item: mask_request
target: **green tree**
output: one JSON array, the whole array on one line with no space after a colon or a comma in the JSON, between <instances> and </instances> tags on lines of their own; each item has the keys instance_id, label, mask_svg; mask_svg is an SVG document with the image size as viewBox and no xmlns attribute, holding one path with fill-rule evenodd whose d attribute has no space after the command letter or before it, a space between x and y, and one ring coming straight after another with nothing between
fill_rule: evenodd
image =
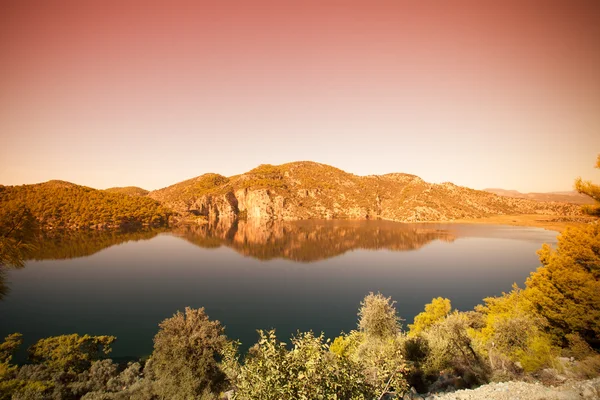
<instances>
[{"instance_id":1,"label":"green tree","mask_svg":"<svg viewBox=\"0 0 600 400\"><path fill-rule=\"evenodd\" d=\"M432 302L425 306L425 311L417 315L414 320L414 324L409 324L409 328L410 330L409 335L414 336L426 330L435 323L445 318L451 312L451 303L449 299L440 297L432 299Z\"/></svg>"},{"instance_id":2,"label":"green tree","mask_svg":"<svg viewBox=\"0 0 600 400\"><path fill-rule=\"evenodd\" d=\"M154 350L146 367L155 381L155 391L162 399L185 399L201 397L212 398L211 393L218 393L223 389L226 382L226 376L218 363L217 359L229 342L224 334L224 330L219 321L210 321L203 308L195 309L187 307L184 313L178 312L172 317L167 319L160 323L160 329L154 339Z\"/></svg>"},{"instance_id":3,"label":"green tree","mask_svg":"<svg viewBox=\"0 0 600 400\"><path fill-rule=\"evenodd\" d=\"M578 193L584 194L592 198L597 204L593 205L587 205L583 207L583 211L587 214L600 217L600 186L594 184L590 181L583 181L580 177L576 179L574 186ZM600 169L600 154L599 154L594 167Z\"/></svg>"}]
</instances>

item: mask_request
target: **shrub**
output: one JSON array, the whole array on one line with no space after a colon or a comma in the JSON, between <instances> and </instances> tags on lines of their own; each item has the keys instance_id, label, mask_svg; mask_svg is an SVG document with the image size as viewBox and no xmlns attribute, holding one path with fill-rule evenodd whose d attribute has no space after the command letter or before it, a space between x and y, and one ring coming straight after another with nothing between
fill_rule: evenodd
<instances>
[{"instance_id":1,"label":"shrub","mask_svg":"<svg viewBox=\"0 0 600 400\"><path fill-rule=\"evenodd\" d=\"M382 339L394 337L399 333L401 328L400 321L395 308L395 302L379 293L377 294L369 293L360 304L361 306L358 313L359 319L358 327L360 331L365 333L368 337L372 337Z\"/></svg>"},{"instance_id":2,"label":"shrub","mask_svg":"<svg viewBox=\"0 0 600 400\"><path fill-rule=\"evenodd\" d=\"M235 384L236 389L235 398L246 400L255 399L259 400L282 399L372 399L375 395L374 388L366 382L358 365L347 358L338 356L329 350L322 334L317 337L311 332L297 334L292 340L293 350L287 351L285 343L278 341L274 331L259 331L260 338L258 343L249 351L244 364L241 368Z\"/></svg>"},{"instance_id":3,"label":"shrub","mask_svg":"<svg viewBox=\"0 0 600 400\"><path fill-rule=\"evenodd\" d=\"M113 336L96 336L72 334L41 339L29 349L29 357L32 362L47 365L50 369L55 371L76 373L84 371L90 367L92 361L97 360L111 352L110 344L117 339Z\"/></svg>"},{"instance_id":4,"label":"shrub","mask_svg":"<svg viewBox=\"0 0 600 400\"><path fill-rule=\"evenodd\" d=\"M472 385L486 382L489 377L489 368L476 349L468 330L472 329L469 323L469 317L463 313L455 312L433 326L423 334L429 345L429 353L424 366L425 372L431 375L437 375L444 370L452 370L455 374L463 377L468 384Z\"/></svg>"},{"instance_id":5,"label":"shrub","mask_svg":"<svg viewBox=\"0 0 600 400\"><path fill-rule=\"evenodd\" d=\"M184 313L178 312L172 317L164 320L160 325L160 329L154 339L154 350L146 366L150 375L155 381L154 385L156 393L164 398L177 399L184 399L217 393L224 388L226 378L217 361L217 357L228 342L224 334L224 330L219 321L210 321L203 308L194 309L187 307Z\"/></svg>"}]
</instances>

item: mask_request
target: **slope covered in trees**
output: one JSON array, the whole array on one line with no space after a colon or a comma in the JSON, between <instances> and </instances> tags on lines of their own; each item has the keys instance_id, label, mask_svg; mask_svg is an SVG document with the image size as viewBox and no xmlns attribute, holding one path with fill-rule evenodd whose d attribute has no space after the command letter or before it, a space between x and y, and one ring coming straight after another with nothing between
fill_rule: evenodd
<instances>
[{"instance_id":1,"label":"slope covered in trees","mask_svg":"<svg viewBox=\"0 0 600 400\"><path fill-rule=\"evenodd\" d=\"M113 193L119 193L128 195L133 196L146 196L149 192L150 191L134 186L129 186L125 187L116 187L105 189L106 192Z\"/></svg>"},{"instance_id":2,"label":"slope covered in trees","mask_svg":"<svg viewBox=\"0 0 600 400\"><path fill-rule=\"evenodd\" d=\"M45 183L29 185L13 186L0 186L0 210L4 211L11 208L19 207L28 209L38 223L41 229L91 229L116 228L128 226L159 226L166 225L171 211L154 200L146 197L135 197L120 193L112 193L61 181L50 181Z\"/></svg>"}]
</instances>

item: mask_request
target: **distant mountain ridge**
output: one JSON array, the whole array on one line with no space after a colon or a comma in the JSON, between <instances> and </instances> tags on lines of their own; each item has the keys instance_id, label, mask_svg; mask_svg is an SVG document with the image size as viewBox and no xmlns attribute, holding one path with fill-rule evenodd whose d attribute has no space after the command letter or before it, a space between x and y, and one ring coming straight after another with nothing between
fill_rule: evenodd
<instances>
[{"instance_id":1,"label":"distant mountain ridge","mask_svg":"<svg viewBox=\"0 0 600 400\"><path fill-rule=\"evenodd\" d=\"M579 193L575 191L564 191L556 192L538 193L534 192L528 193L524 193L514 190L508 190L496 188L488 188L483 190L497 195L508 197L529 199L537 201L552 202L550 201L561 202L584 205L594 204L594 200L588 196Z\"/></svg>"},{"instance_id":2,"label":"distant mountain ridge","mask_svg":"<svg viewBox=\"0 0 600 400\"><path fill-rule=\"evenodd\" d=\"M382 175L358 176L328 165L307 161L276 165L261 165L243 174L227 177L213 173L205 174L149 193L148 196L184 216L211 219L292 220L311 219L380 219L407 222L447 221L496 215L517 214L582 215L578 205L561 202L539 202L534 200L503 196L446 183L438 184L427 183L417 176L403 173L393 173Z\"/></svg>"},{"instance_id":3,"label":"distant mountain ridge","mask_svg":"<svg viewBox=\"0 0 600 400\"><path fill-rule=\"evenodd\" d=\"M383 175L358 176L328 165L307 161L276 165L261 165L243 174L227 177L214 173L209 173L149 192L137 187L114 188L99 190L58 180L32 185L0 186L0 211L26 206L45 229L109 229L127 226L163 226L169 224L169 219L205 221L224 220L286 221L309 219L377 219L405 222L448 221L486 217L496 215L538 214L582 217L580 206L572 202L548 201L522 197L517 192L503 191L501 196L448 183L436 184L428 183L417 176L403 173L391 173ZM571 200L579 197L568 194L554 194L544 200L564 199Z\"/></svg>"}]
</instances>

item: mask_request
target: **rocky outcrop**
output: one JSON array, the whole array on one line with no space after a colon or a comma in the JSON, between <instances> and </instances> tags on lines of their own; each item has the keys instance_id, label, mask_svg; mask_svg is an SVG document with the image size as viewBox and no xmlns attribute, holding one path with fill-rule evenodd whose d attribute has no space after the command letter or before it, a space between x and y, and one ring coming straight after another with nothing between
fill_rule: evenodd
<instances>
[{"instance_id":1,"label":"rocky outcrop","mask_svg":"<svg viewBox=\"0 0 600 400\"><path fill-rule=\"evenodd\" d=\"M431 184L414 175L398 173L375 176L360 177L326 165L310 162L299 162L277 166L261 166L245 174L228 178L215 174L208 174L150 193L149 196L183 215L202 216L205 220L226 219L246 219L259 221L317 219L379 219L406 222L445 221L494 215L519 214L539 214L569 216L581 215L579 205L555 202L541 202L520 198L504 197L455 185L451 183Z\"/></svg>"}]
</instances>

